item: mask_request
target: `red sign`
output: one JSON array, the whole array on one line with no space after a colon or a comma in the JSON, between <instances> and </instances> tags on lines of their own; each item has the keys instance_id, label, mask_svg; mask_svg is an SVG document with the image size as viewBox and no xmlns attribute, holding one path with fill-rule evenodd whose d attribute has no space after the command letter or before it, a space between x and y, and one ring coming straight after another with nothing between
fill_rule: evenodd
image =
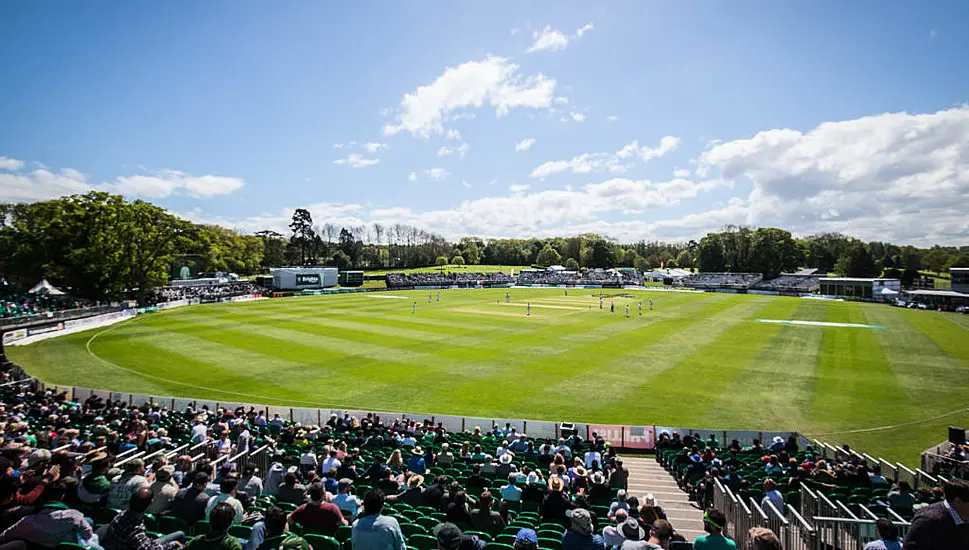
<instances>
[{"instance_id":1,"label":"red sign","mask_svg":"<svg viewBox=\"0 0 969 550\"><path fill-rule=\"evenodd\" d=\"M653 449L655 445L655 430L653 426L624 426L623 446L626 448L637 449Z\"/></svg>"},{"instance_id":2,"label":"red sign","mask_svg":"<svg viewBox=\"0 0 969 550\"><path fill-rule=\"evenodd\" d=\"M588 424L587 427L588 432L586 438L586 439L591 440L593 431L613 446L618 447L622 447L623 426L613 425L608 425Z\"/></svg>"}]
</instances>

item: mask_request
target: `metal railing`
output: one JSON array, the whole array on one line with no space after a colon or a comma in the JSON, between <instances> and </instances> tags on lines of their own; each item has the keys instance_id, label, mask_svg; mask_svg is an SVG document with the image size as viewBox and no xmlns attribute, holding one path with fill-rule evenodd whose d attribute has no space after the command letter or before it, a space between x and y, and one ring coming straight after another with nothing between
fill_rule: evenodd
<instances>
[{"instance_id":1,"label":"metal railing","mask_svg":"<svg viewBox=\"0 0 969 550\"><path fill-rule=\"evenodd\" d=\"M139 458L146 453L143 451L132 454L127 454L127 451L125 457L120 460L116 460L114 466L117 467L123 466L126 463L136 458Z\"/></svg>"},{"instance_id":2,"label":"metal railing","mask_svg":"<svg viewBox=\"0 0 969 550\"><path fill-rule=\"evenodd\" d=\"M253 451L249 455L249 460L255 463L261 477L266 477L270 464L270 445L263 445L263 446Z\"/></svg>"},{"instance_id":3,"label":"metal railing","mask_svg":"<svg viewBox=\"0 0 969 550\"><path fill-rule=\"evenodd\" d=\"M829 548L843 550L862 550L866 544L878 538L874 520L866 519L856 519L821 517L814 517L816 537L815 549ZM903 522L892 522L898 530L900 540L904 540L910 524Z\"/></svg>"}]
</instances>

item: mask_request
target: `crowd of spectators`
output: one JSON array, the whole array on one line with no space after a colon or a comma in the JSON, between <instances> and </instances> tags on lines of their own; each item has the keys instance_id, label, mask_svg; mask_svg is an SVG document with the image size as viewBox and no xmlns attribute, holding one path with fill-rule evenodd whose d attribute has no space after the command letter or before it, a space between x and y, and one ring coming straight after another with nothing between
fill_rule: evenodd
<instances>
[{"instance_id":1,"label":"crowd of spectators","mask_svg":"<svg viewBox=\"0 0 969 550\"><path fill-rule=\"evenodd\" d=\"M614 448L596 434L589 442L577 436L555 440L531 438L509 426L451 434L440 424L399 419L386 423L377 415L332 417L323 425L300 425L252 408L170 410L156 403L131 404L94 397L73 403L67 394L32 389L32 384L0 387L0 545L5 549L32 547L53 548L64 541L107 550L172 550L182 541L194 549L269 550L290 539L328 536L352 540L354 550L421 547L422 537L432 537L453 550L472 539L481 546L508 534L509 527L524 550L547 547L550 536L565 548L581 548L590 541L603 550L602 534L620 518L638 525L622 541L680 540L651 494L640 499L626 493L628 474ZM236 456L258 448L266 454L264 473L251 458L238 472ZM183 445L201 445L199 456L188 456Z\"/></svg>"},{"instance_id":2,"label":"crowd of spectators","mask_svg":"<svg viewBox=\"0 0 969 550\"><path fill-rule=\"evenodd\" d=\"M386 283L388 287L395 288L421 286L463 286L481 284L487 285L492 284L507 284L512 282L511 276L505 273L497 272L480 273L456 272L447 273L433 272L416 272L408 274L395 272L386 274Z\"/></svg>"},{"instance_id":3,"label":"crowd of spectators","mask_svg":"<svg viewBox=\"0 0 969 550\"><path fill-rule=\"evenodd\" d=\"M797 292L801 293L816 292L819 288L819 277L814 276L792 275L783 275L776 278L755 284L752 288L763 290L769 290L781 292Z\"/></svg>"},{"instance_id":4,"label":"crowd of spectators","mask_svg":"<svg viewBox=\"0 0 969 550\"><path fill-rule=\"evenodd\" d=\"M238 281L228 283L213 285L183 286L172 286L155 288L149 298L150 303L155 304L186 299L199 299L203 301L214 301L224 298L262 293L262 289L250 281Z\"/></svg>"},{"instance_id":5,"label":"crowd of spectators","mask_svg":"<svg viewBox=\"0 0 969 550\"><path fill-rule=\"evenodd\" d=\"M16 319L38 315L43 316L48 316L58 312L94 306L94 303L64 295L57 295L41 293L32 294L6 293L0 299L0 320Z\"/></svg>"},{"instance_id":6,"label":"crowd of spectators","mask_svg":"<svg viewBox=\"0 0 969 550\"><path fill-rule=\"evenodd\" d=\"M869 464L865 457L844 445L834 457L823 458L810 445L801 450L795 437L776 437L766 446L756 439L751 446L742 447L736 439L723 447L713 433L706 438L663 433L657 441L658 459L675 474L680 485L702 507L710 506L717 481L748 505L755 503L765 510L770 506L785 515L788 505L796 509L800 507L802 485L851 510L864 506L870 512L885 518L888 510L912 522L908 538L922 540L911 548L951 548L969 544L969 530L955 528L969 521L969 481L952 477L941 487L920 487L917 491L904 479L893 480L886 477L879 464ZM939 544L920 545L934 538L932 530L937 530Z\"/></svg>"},{"instance_id":7,"label":"crowd of spectators","mask_svg":"<svg viewBox=\"0 0 969 550\"><path fill-rule=\"evenodd\" d=\"M694 273L681 279L680 284L687 287L702 289L734 289L736 290L747 289L760 282L764 277L758 273Z\"/></svg>"},{"instance_id":8,"label":"crowd of spectators","mask_svg":"<svg viewBox=\"0 0 969 550\"><path fill-rule=\"evenodd\" d=\"M519 273L517 284L579 285L593 285L618 286L624 283L624 277L615 270L606 270L597 269L584 271L525 270Z\"/></svg>"}]
</instances>

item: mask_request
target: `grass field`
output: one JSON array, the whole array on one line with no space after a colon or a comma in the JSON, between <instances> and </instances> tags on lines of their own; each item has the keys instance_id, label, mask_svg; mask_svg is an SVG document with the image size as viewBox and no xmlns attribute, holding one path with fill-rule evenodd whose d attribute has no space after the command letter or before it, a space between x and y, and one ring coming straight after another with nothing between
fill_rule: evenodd
<instances>
[{"instance_id":1,"label":"grass field","mask_svg":"<svg viewBox=\"0 0 969 550\"><path fill-rule=\"evenodd\" d=\"M9 357L46 382L146 394L325 407L628 424L655 424L717 429L793 429L811 435L887 426L895 428L871 432L830 435L825 440L850 443L874 454L916 465L918 452L944 439L946 425L968 425L969 316L900 309L882 305L746 295L634 291L636 298L615 297L617 313L599 309L598 290L511 289L512 304L505 304L505 290L444 290L441 301L427 302L427 292L391 292L291 298L236 304L203 305L148 315L110 327L8 349ZM763 323L759 319L876 325L880 328ZM637 303L653 298L657 308L637 316ZM963 412L935 420L924 420L962 408ZM531 303L531 316L525 316L526 302ZM627 303L632 317L623 315Z\"/></svg>"}]
</instances>

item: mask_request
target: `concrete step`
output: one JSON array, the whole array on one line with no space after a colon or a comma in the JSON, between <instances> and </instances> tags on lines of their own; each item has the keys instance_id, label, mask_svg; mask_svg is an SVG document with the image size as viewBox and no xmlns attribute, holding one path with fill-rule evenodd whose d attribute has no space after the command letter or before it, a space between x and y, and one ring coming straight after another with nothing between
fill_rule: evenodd
<instances>
[{"instance_id":1,"label":"concrete step","mask_svg":"<svg viewBox=\"0 0 969 550\"><path fill-rule=\"evenodd\" d=\"M689 540L693 540L704 533L702 529L702 513L689 499L687 494L680 490L675 480L661 465L651 458L626 457L623 466L629 470L628 493L640 499L651 493L666 513L669 520L677 531Z\"/></svg>"}]
</instances>

